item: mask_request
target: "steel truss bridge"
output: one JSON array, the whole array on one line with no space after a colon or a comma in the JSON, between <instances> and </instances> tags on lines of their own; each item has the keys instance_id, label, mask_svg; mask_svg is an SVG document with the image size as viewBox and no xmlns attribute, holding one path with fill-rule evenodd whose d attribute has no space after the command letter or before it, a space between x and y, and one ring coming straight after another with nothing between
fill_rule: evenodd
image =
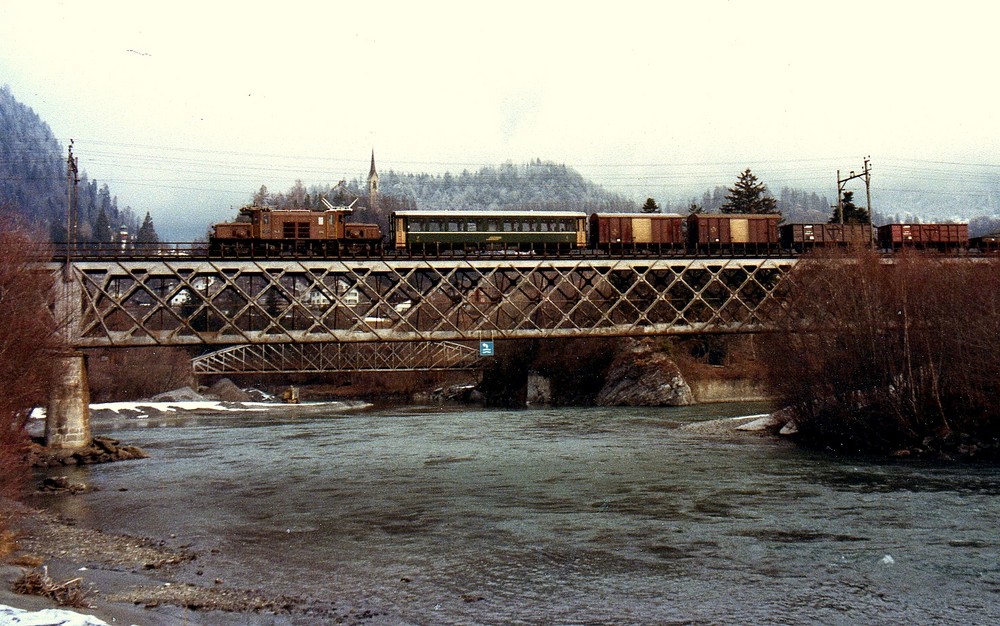
<instances>
[{"instance_id":1,"label":"steel truss bridge","mask_svg":"<svg viewBox=\"0 0 1000 626\"><path fill-rule=\"evenodd\" d=\"M409 371L465 371L482 369L482 359L477 348L457 342L423 342L362 343L256 344L245 344L226 348L192 359L193 374L197 375L228 374L311 373Z\"/></svg>"},{"instance_id":2,"label":"steel truss bridge","mask_svg":"<svg viewBox=\"0 0 1000 626\"><path fill-rule=\"evenodd\" d=\"M124 346L234 345L475 341L499 339L755 332L769 327L781 308L781 284L797 262L786 258L713 258L663 259L580 257L559 259L507 258L415 260L313 260L221 261L168 257L144 260L86 260L50 265L50 270L63 269L57 299L71 344L79 348Z\"/></svg>"}]
</instances>

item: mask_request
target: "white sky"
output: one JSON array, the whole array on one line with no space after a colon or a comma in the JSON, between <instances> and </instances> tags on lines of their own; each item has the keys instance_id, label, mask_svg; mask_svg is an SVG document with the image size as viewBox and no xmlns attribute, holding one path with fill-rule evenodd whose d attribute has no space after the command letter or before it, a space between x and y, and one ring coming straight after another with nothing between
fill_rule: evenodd
<instances>
[{"instance_id":1,"label":"white sky","mask_svg":"<svg viewBox=\"0 0 1000 626\"><path fill-rule=\"evenodd\" d=\"M0 81L47 122L63 144L73 137L81 167L141 214L150 210L162 234L179 215L198 226L193 235L246 201L260 184L284 191L299 177L308 185L366 176L372 147L381 170L443 171L540 158L565 163L609 188L641 200L652 194L697 194L714 185L728 185L748 166L774 191L785 185L835 194L836 170L860 169L862 158L871 154L874 176L923 172L941 162L1000 167L1000 123L997 82L999 7L994 3L700 1L686 2L336 2L60 2L0 0Z\"/></svg>"}]
</instances>

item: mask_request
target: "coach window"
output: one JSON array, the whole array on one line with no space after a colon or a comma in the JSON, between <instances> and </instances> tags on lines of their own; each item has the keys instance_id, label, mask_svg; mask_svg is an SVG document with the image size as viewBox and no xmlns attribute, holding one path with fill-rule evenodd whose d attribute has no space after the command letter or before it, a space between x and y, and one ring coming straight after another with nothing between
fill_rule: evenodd
<instances>
[{"instance_id":1,"label":"coach window","mask_svg":"<svg viewBox=\"0 0 1000 626\"><path fill-rule=\"evenodd\" d=\"M466 230L470 232L474 232L479 230L475 221L469 221L466 225Z\"/></svg>"},{"instance_id":2,"label":"coach window","mask_svg":"<svg viewBox=\"0 0 1000 626\"><path fill-rule=\"evenodd\" d=\"M498 231L498 222L495 220L489 220L487 223L487 230L491 232L495 232Z\"/></svg>"},{"instance_id":3,"label":"coach window","mask_svg":"<svg viewBox=\"0 0 1000 626\"><path fill-rule=\"evenodd\" d=\"M505 232L512 232L513 228L513 224L509 221L505 221L503 225L503 228Z\"/></svg>"}]
</instances>

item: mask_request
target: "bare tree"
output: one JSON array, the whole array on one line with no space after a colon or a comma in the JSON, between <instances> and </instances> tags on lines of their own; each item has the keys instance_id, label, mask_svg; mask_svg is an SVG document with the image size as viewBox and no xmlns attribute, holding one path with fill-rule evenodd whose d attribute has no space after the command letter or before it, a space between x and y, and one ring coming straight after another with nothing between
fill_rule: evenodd
<instances>
[{"instance_id":1,"label":"bare tree","mask_svg":"<svg viewBox=\"0 0 1000 626\"><path fill-rule=\"evenodd\" d=\"M54 321L48 306L54 277L39 270L40 251L44 252L43 237L29 230L9 204L0 206L0 378L5 384L0 398L0 495L16 496L28 476L24 446L27 440L25 427L32 408L45 403L54 372L52 356L60 347Z\"/></svg>"}]
</instances>

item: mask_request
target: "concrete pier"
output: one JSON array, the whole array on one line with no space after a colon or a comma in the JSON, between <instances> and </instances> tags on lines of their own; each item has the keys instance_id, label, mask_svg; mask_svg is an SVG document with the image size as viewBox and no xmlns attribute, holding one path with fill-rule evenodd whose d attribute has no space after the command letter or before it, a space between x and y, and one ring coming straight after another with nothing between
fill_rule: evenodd
<instances>
[{"instance_id":1,"label":"concrete pier","mask_svg":"<svg viewBox=\"0 0 1000 626\"><path fill-rule=\"evenodd\" d=\"M74 449L88 446L92 440L89 419L89 390L85 355L77 353L59 356L57 367L61 373L50 392L45 431L46 444L51 448Z\"/></svg>"}]
</instances>

